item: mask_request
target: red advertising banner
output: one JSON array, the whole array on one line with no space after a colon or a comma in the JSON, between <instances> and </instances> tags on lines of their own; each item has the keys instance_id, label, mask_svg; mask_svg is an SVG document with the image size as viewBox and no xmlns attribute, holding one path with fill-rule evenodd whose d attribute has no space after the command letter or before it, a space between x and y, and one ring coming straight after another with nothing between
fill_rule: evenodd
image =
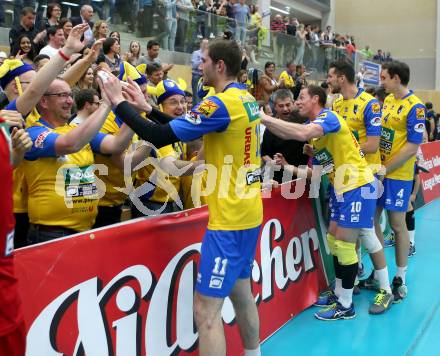
<instances>
[{"instance_id":1,"label":"red advertising banner","mask_svg":"<svg viewBox=\"0 0 440 356\"><path fill-rule=\"evenodd\" d=\"M420 172L421 185L421 189L423 194L424 202L426 204L434 200L440 196L440 141L436 141L421 145L418 154L419 164L428 170L429 170L429 173Z\"/></svg>"},{"instance_id":2,"label":"red advertising banner","mask_svg":"<svg viewBox=\"0 0 440 356\"><path fill-rule=\"evenodd\" d=\"M201 242L207 223L208 213L206 207L188 211L152 218L139 219L128 222L16 251L15 261L27 329L27 356L83 355L92 356L197 354L197 334L193 318L192 302ZM252 274L254 296L259 310L262 340L268 337L295 315L312 304L326 284L319 248L318 230L311 202L306 193L301 199L287 199L282 196L296 188L294 183L272 191L272 197L264 199L264 218ZM231 302L227 298L222 311L229 355L240 354L242 348Z\"/></svg>"}]
</instances>

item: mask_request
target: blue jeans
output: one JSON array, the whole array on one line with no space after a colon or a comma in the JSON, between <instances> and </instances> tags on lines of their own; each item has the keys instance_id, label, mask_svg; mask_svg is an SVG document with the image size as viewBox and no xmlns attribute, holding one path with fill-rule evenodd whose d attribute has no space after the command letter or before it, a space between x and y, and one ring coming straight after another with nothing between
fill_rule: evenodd
<instances>
[{"instance_id":1,"label":"blue jeans","mask_svg":"<svg viewBox=\"0 0 440 356\"><path fill-rule=\"evenodd\" d=\"M240 42L241 45L244 46L246 38L246 34L247 30L246 29L246 25L238 24L237 25L235 35L235 39Z\"/></svg>"},{"instance_id":2,"label":"blue jeans","mask_svg":"<svg viewBox=\"0 0 440 356\"><path fill-rule=\"evenodd\" d=\"M176 18L172 18L167 20L167 32L163 39L164 49L171 51L175 51L175 43L177 27L177 20Z\"/></svg>"}]
</instances>

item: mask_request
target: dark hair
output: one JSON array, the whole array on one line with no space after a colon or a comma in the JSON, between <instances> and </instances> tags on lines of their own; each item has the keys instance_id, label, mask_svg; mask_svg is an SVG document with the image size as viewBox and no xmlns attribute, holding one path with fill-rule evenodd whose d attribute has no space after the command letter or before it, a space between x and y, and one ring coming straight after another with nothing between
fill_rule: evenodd
<instances>
[{"instance_id":1,"label":"dark hair","mask_svg":"<svg viewBox=\"0 0 440 356\"><path fill-rule=\"evenodd\" d=\"M324 82L321 82L320 87L324 89L325 90L329 88L329 86L327 82L326 81L322 81Z\"/></svg>"},{"instance_id":2,"label":"dark hair","mask_svg":"<svg viewBox=\"0 0 440 356\"><path fill-rule=\"evenodd\" d=\"M292 60L290 60L286 63L286 67L289 67L291 65L295 65L296 67L296 63Z\"/></svg>"},{"instance_id":3,"label":"dark hair","mask_svg":"<svg viewBox=\"0 0 440 356\"><path fill-rule=\"evenodd\" d=\"M63 28L65 24L69 22L73 25L71 20L65 17L63 19L62 17L59 21L59 27Z\"/></svg>"},{"instance_id":4,"label":"dark hair","mask_svg":"<svg viewBox=\"0 0 440 356\"><path fill-rule=\"evenodd\" d=\"M319 98L319 104L321 107L325 107L327 100L327 95L323 88L319 87L321 86L312 85L308 85L307 88L308 94L313 97L314 96L318 96Z\"/></svg>"},{"instance_id":5,"label":"dark hair","mask_svg":"<svg viewBox=\"0 0 440 356\"><path fill-rule=\"evenodd\" d=\"M37 66L40 61L44 59L49 59L50 61L50 57L48 55L44 54L39 54L34 58L33 63L34 61L34 66Z\"/></svg>"},{"instance_id":6,"label":"dark hair","mask_svg":"<svg viewBox=\"0 0 440 356\"><path fill-rule=\"evenodd\" d=\"M36 15L36 12L34 8L30 7L24 7L21 11L20 15L23 16L25 16L29 14L30 13L34 15Z\"/></svg>"},{"instance_id":7,"label":"dark hair","mask_svg":"<svg viewBox=\"0 0 440 356\"><path fill-rule=\"evenodd\" d=\"M227 30L222 33L224 33L223 35L223 39L227 40L231 40L233 37L233 33L229 30Z\"/></svg>"},{"instance_id":8,"label":"dark hair","mask_svg":"<svg viewBox=\"0 0 440 356\"><path fill-rule=\"evenodd\" d=\"M345 77L349 83L354 84L355 82L355 76L356 74L353 66L349 63L345 61L339 60L340 61L335 61L331 63L330 62L329 69L333 68L335 71L336 75L341 76L345 76Z\"/></svg>"},{"instance_id":9,"label":"dark hair","mask_svg":"<svg viewBox=\"0 0 440 356\"><path fill-rule=\"evenodd\" d=\"M226 76L236 78L238 73L241 68L241 52L240 48L236 42L223 39L214 39L209 45L208 50L208 54L211 59L213 63L217 63L221 60L225 63L226 71Z\"/></svg>"},{"instance_id":10,"label":"dark hair","mask_svg":"<svg viewBox=\"0 0 440 356\"><path fill-rule=\"evenodd\" d=\"M117 39L110 37L109 37L105 39L103 43L103 52L104 54L108 54L110 51L112 46L117 42L119 43L119 41L117 41Z\"/></svg>"},{"instance_id":11,"label":"dark hair","mask_svg":"<svg viewBox=\"0 0 440 356\"><path fill-rule=\"evenodd\" d=\"M53 10L57 7L60 9L61 9L61 5L60 5L57 3L49 3L47 6L46 17L49 19L52 15Z\"/></svg>"},{"instance_id":12,"label":"dark hair","mask_svg":"<svg viewBox=\"0 0 440 356\"><path fill-rule=\"evenodd\" d=\"M154 62L153 63L147 64L146 70L146 74L149 76L150 76L155 72L161 70L162 68L161 64Z\"/></svg>"},{"instance_id":13,"label":"dark hair","mask_svg":"<svg viewBox=\"0 0 440 356\"><path fill-rule=\"evenodd\" d=\"M370 87L366 89L365 88L365 92L370 94L374 96L376 93L376 89L375 91L374 87Z\"/></svg>"},{"instance_id":14,"label":"dark hair","mask_svg":"<svg viewBox=\"0 0 440 356\"><path fill-rule=\"evenodd\" d=\"M184 91L185 93L185 97L193 97L193 94L192 93L188 91Z\"/></svg>"},{"instance_id":15,"label":"dark hair","mask_svg":"<svg viewBox=\"0 0 440 356\"><path fill-rule=\"evenodd\" d=\"M50 37L53 36L51 37L55 36L56 32L59 30L63 30L62 27L58 26L51 26L46 30L47 32L47 40L50 41Z\"/></svg>"},{"instance_id":16,"label":"dark hair","mask_svg":"<svg viewBox=\"0 0 440 356\"><path fill-rule=\"evenodd\" d=\"M267 69L269 66L274 65L275 67L275 63L271 61L269 61L265 63L264 69Z\"/></svg>"},{"instance_id":17,"label":"dark hair","mask_svg":"<svg viewBox=\"0 0 440 356\"><path fill-rule=\"evenodd\" d=\"M112 31L111 33L110 31L109 37L113 37L111 36L116 33L118 38L118 41L120 44L121 40L121 36L119 32L117 31ZM103 22L105 22L104 20Z\"/></svg>"},{"instance_id":18,"label":"dark hair","mask_svg":"<svg viewBox=\"0 0 440 356\"><path fill-rule=\"evenodd\" d=\"M387 62L383 64L382 65L382 70L387 70L387 71L391 78L392 78L396 75L400 78L401 84L405 86L408 85L410 78L410 71L409 66L405 63L397 61L390 61L392 62Z\"/></svg>"},{"instance_id":19,"label":"dark hair","mask_svg":"<svg viewBox=\"0 0 440 356\"><path fill-rule=\"evenodd\" d=\"M159 42L155 40L149 40L147 43L147 50L149 50L154 46L160 46Z\"/></svg>"},{"instance_id":20,"label":"dark hair","mask_svg":"<svg viewBox=\"0 0 440 356\"><path fill-rule=\"evenodd\" d=\"M81 89L75 96L75 105L76 103L77 110L82 110L84 107L86 103L91 103L90 104L94 102L94 96L99 96L96 90L92 89Z\"/></svg>"},{"instance_id":21,"label":"dark hair","mask_svg":"<svg viewBox=\"0 0 440 356\"><path fill-rule=\"evenodd\" d=\"M31 44L31 48L29 54L28 52L27 58L31 60L33 62L36 54L36 52L32 39L28 36L29 35L23 34L18 37L18 38L13 44L10 55L14 57L20 52L21 48L20 43L23 38L28 38Z\"/></svg>"},{"instance_id":22,"label":"dark hair","mask_svg":"<svg viewBox=\"0 0 440 356\"><path fill-rule=\"evenodd\" d=\"M382 87L381 87L375 90L375 97L377 97L380 102L384 102L385 98L386 98L387 94L384 88Z\"/></svg>"},{"instance_id":23,"label":"dark hair","mask_svg":"<svg viewBox=\"0 0 440 356\"><path fill-rule=\"evenodd\" d=\"M431 110L433 109L433 104L430 102L426 102L425 105L426 109Z\"/></svg>"}]
</instances>

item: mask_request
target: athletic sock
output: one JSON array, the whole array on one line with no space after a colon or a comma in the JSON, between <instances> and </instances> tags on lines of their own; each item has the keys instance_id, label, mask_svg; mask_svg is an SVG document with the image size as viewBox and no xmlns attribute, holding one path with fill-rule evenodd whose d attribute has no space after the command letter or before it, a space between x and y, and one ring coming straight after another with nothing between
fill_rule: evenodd
<instances>
[{"instance_id":1,"label":"athletic sock","mask_svg":"<svg viewBox=\"0 0 440 356\"><path fill-rule=\"evenodd\" d=\"M339 303L345 308L349 308L351 306L352 302L353 288L349 289L341 288L341 294L338 298Z\"/></svg>"},{"instance_id":2,"label":"athletic sock","mask_svg":"<svg viewBox=\"0 0 440 356\"><path fill-rule=\"evenodd\" d=\"M411 230L413 231L408 231L409 235L410 242L413 247L415 244L415 230Z\"/></svg>"},{"instance_id":3,"label":"athletic sock","mask_svg":"<svg viewBox=\"0 0 440 356\"><path fill-rule=\"evenodd\" d=\"M407 266L403 267L402 267L397 266L396 277L400 277L402 280L404 285L405 284L406 284L406 276Z\"/></svg>"},{"instance_id":4,"label":"athletic sock","mask_svg":"<svg viewBox=\"0 0 440 356\"><path fill-rule=\"evenodd\" d=\"M341 295L342 287L342 279L338 278L335 278L335 287L334 292L337 297L339 297Z\"/></svg>"},{"instance_id":5,"label":"athletic sock","mask_svg":"<svg viewBox=\"0 0 440 356\"><path fill-rule=\"evenodd\" d=\"M377 275L377 280L378 278L380 288L386 290L387 293L391 293L391 289L390 287L388 271L387 267L384 268L379 270L375 270L375 274Z\"/></svg>"},{"instance_id":6,"label":"athletic sock","mask_svg":"<svg viewBox=\"0 0 440 356\"><path fill-rule=\"evenodd\" d=\"M244 349L244 355L247 356L261 356L261 351L259 346L257 349L250 350L248 349Z\"/></svg>"}]
</instances>

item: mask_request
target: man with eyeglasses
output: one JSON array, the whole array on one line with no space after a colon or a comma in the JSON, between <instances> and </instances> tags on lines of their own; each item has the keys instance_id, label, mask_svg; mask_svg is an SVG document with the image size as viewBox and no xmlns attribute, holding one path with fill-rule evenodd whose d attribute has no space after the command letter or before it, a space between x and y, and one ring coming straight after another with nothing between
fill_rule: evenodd
<instances>
[{"instance_id":1,"label":"man with eyeglasses","mask_svg":"<svg viewBox=\"0 0 440 356\"><path fill-rule=\"evenodd\" d=\"M137 217L148 215L154 215L162 213L169 213L183 208L183 204L179 196L181 188L181 175L191 175L194 170L201 162L199 161L190 162L185 160L185 145L181 142L177 142L152 151L150 155L152 158L152 163L137 171L136 180L136 187L139 192L147 190L146 193L133 200L132 211L132 216ZM181 116L185 114L187 110L185 92L180 88L176 82L167 79L158 83L156 90L157 100L161 111L173 118Z\"/></svg>"},{"instance_id":2,"label":"man with eyeglasses","mask_svg":"<svg viewBox=\"0 0 440 356\"><path fill-rule=\"evenodd\" d=\"M81 37L87 28L87 25L80 25L73 28L63 48L59 50L59 55L53 57L37 74L32 66L18 60L6 59L0 68L0 85L6 95L9 102L4 109L18 111L25 119L26 128L28 127L41 117L35 107L38 102L49 86L64 68L69 57L83 49L85 43L81 41ZM16 221L16 226L14 234L17 246L22 246L26 244L29 221L27 211L27 187L24 178L23 164L21 164L14 169L13 185L14 191L13 197L14 201L14 213Z\"/></svg>"},{"instance_id":3,"label":"man with eyeglasses","mask_svg":"<svg viewBox=\"0 0 440 356\"><path fill-rule=\"evenodd\" d=\"M73 103L72 93L69 84L61 79L55 79L41 99L38 104L41 117L27 130L34 144L29 152L25 154L24 168L26 183L28 187L28 210L30 225L27 241L31 244L47 241L79 232L89 230L93 225L97 212L98 199L102 195L96 183L94 160L94 153L109 154L122 153L130 142L134 133L124 124L117 136L98 133L111 109L109 102L105 100L86 120L79 125L72 125L67 123L71 115L71 110Z\"/></svg>"},{"instance_id":4,"label":"man with eyeglasses","mask_svg":"<svg viewBox=\"0 0 440 356\"><path fill-rule=\"evenodd\" d=\"M98 109L101 102L97 92L93 89L81 89L75 96L75 102L77 109L77 111L71 119L70 124L78 125L85 121L90 115Z\"/></svg>"}]
</instances>

